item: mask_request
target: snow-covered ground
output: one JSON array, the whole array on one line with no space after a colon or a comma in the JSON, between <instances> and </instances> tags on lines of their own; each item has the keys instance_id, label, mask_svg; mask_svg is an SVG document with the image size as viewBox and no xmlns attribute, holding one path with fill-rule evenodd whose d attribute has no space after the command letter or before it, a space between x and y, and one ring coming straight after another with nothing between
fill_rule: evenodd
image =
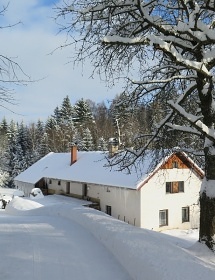
<instances>
[{"instance_id":1,"label":"snow-covered ground","mask_svg":"<svg viewBox=\"0 0 215 280\"><path fill-rule=\"evenodd\" d=\"M73 280L120 279L125 280L129 279L150 280L201 280L214 280L215 270L215 255L202 245L197 242L198 236L197 231L169 231L164 234L137 228L117 220L103 213L87 207L82 207L83 201L66 197L54 195L38 199L30 199L17 197L10 202L5 211L0 211L0 244L1 248L0 259L0 279L17 280L25 280L29 279L40 280Z\"/></svg>"}]
</instances>

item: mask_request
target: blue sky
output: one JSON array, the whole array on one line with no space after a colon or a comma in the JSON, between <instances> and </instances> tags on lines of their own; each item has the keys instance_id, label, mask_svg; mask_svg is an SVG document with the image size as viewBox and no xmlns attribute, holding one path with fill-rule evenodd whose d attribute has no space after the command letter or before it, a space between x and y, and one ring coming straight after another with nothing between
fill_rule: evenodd
<instances>
[{"instance_id":1,"label":"blue sky","mask_svg":"<svg viewBox=\"0 0 215 280\"><path fill-rule=\"evenodd\" d=\"M21 24L9 29L1 29L1 39L0 54L13 58L33 80L39 80L38 82L30 83L26 86L20 87L16 87L14 97L19 105L7 107L18 114L14 114L4 108L0 108L0 120L4 117L9 120L12 119L19 121L23 120L27 123L34 122L39 119L44 120L53 113L54 108L62 103L63 98L67 95L70 97L72 103L83 97L85 99L90 99L96 102L106 101L111 99L121 91L121 85L111 89L96 76L92 80L90 77L93 69L89 62L86 62L83 67L74 67L72 63L68 63L72 54L72 48L66 48L56 51L52 55L50 53L65 42L66 34L57 34L58 28L52 17L54 14L53 5L58 3L62 0L9 0L10 4L4 18L0 18L0 24L7 23L12 24L21 21ZM2 0L1 3L8 3L8 0Z\"/></svg>"}]
</instances>

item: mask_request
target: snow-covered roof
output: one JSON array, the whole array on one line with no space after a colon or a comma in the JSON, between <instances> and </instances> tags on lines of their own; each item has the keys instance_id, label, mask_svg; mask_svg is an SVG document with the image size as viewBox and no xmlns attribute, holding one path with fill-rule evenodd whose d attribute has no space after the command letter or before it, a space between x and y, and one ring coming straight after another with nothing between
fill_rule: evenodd
<instances>
[{"instance_id":1,"label":"snow-covered roof","mask_svg":"<svg viewBox=\"0 0 215 280\"><path fill-rule=\"evenodd\" d=\"M86 152L78 151L77 154L77 161L70 166L70 153L50 153L41 159L19 175L15 177L15 181L30 183L34 184L42 178L50 178L54 179L74 181L86 183L91 183L110 186L123 187L135 189L140 179L140 175L135 172L129 174L125 171L114 171L114 168L106 167L104 166L108 164L106 157L108 155L103 152L93 151ZM144 168L141 169L141 179L147 176L147 170L149 165L147 163Z\"/></svg>"},{"instance_id":2,"label":"snow-covered roof","mask_svg":"<svg viewBox=\"0 0 215 280\"><path fill-rule=\"evenodd\" d=\"M103 152L93 151L86 152L78 151L77 154L77 161L70 166L70 153L50 153L41 159L19 175L15 177L15 181L30 183L35 184L42 178L47 178L72 181L76 182L89 183L110 186L122 187L134 189L139 189L153 175L157 172L160 167L167 159L166 157L157 167L154 171L149 174L148 171L151 158L149 155L145 157L141 165L141 174L134 170L129 174L125 171L117 171L113 168L107 167L108 162L106 158L107 154Z\"/></svg>"}]
</instances>

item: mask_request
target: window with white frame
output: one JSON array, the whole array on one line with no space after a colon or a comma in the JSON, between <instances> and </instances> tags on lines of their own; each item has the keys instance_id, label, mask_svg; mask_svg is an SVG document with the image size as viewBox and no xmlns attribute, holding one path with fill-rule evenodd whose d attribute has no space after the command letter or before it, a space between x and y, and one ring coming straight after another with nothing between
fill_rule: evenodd
<instances>
[{"instance_id":1,"label":"window with white frame","mask_svg":"<svg viewBox=\"0 0 215 280\"><path fill-rule=\"evenodd\" d=\"M165 210L160 210L159 213L159 225L160 227L165 226L169 225L168 224L168 209L163 209Z\"/></svg>"},{"instance_id":2,"label":"window with white frame","mask_svg":"<svg viewBox=\"0 0 215 280\"><path fill-rule=\"evenodd\" d=\"M189 207L182 207L182 223L187 222L189 222L190 218Z\"/></svg>"}]
</instances>

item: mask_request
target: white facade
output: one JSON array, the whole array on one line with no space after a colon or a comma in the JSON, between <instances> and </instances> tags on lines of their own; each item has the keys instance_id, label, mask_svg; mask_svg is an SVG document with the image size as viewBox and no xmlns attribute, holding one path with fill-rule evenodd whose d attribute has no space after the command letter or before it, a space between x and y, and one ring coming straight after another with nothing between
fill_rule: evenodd
<instances>
[{"instance_id":1,"label":"white facade","mask_svg":"<svg viewBox=\"0 0 215 280\"><path fill-rule=\"evenodd\" d=\"M188 169L167 169L163 170L161 169L140 189L141 203L141 227L158 231L169 229L178 228L183 229L198 228L199 224L199 206L198 201L199 197L199 193L201 185L201 179L195 174ZM184 182L184 192L172 193L166 193L166 182L178 182L176 181ZM159 213L163 210L167 210L167 225L160 226ZM185 222L182 222L182 212L187 210L183 208L188 208L189 221Z\"/></svg>"},{"instance_id":2,"label":"white facade","mask_svg":"<svg viewBox=\"0 0 215 280\"><path fill-rule=\"evenodd\" d=\"M24 192L24 195L27 197L29 197L31 191L35 186L35 184L26 182L19 181L15 181L16 188Z\"/></svg>"},{"instance_id":3,"label":"white facade","mask_svg":"<svg viewBox=\"0 0 215 280\"><path fill-rule=\"evenodd\" d=\"M51 193L62 193L69 194L78 198L90 199L90 200L101 203L100 204L101 211L107 213L107 206L113 217L139 227L160 231L168 229L178 228L183 229L198 228L199 224L199 206L198 202L199 196L199 192L201 185L201 178L188 169L160 169L140 190L125 188L77 182L72 182L61 180L46 180L49 182L48 187L51 191ZM177 193L166 193L166 182L174 182L177 181L184 182L184 191ZM161 210L167 210L167 225L163 226L160 225L159 214ZM188 221L182 222L182 208L187 208L189 217Z\"/></svg>"}]
</instances>

